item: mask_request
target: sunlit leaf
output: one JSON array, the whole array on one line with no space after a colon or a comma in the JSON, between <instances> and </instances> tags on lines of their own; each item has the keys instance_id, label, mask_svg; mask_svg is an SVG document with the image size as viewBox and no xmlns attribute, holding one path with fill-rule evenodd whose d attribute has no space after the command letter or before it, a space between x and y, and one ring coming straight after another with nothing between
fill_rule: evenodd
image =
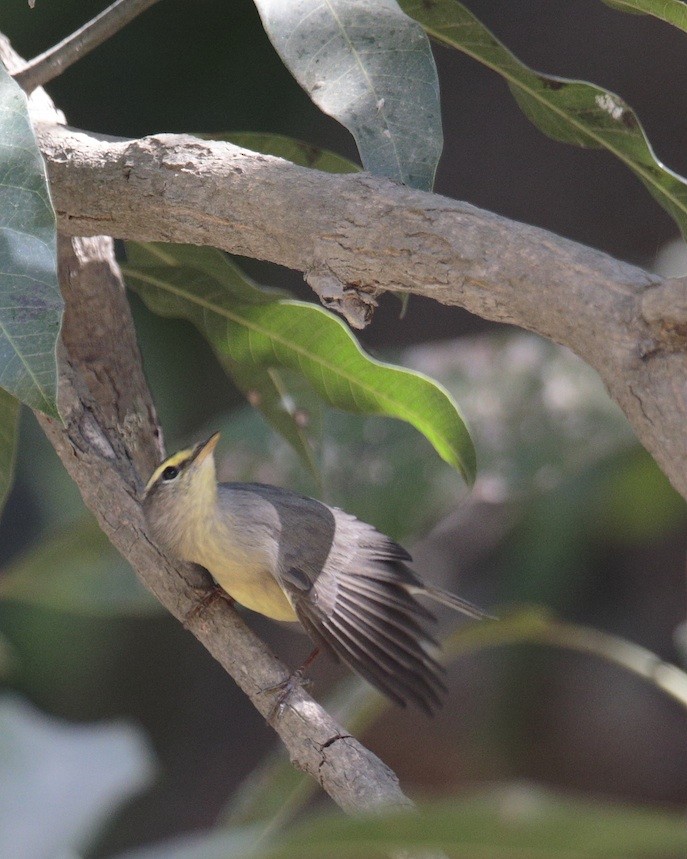
<instances>
[{"instance_id":1,"label":"sunlit leaf","mask_svg":"<svg viewBox=\"0 0 687 859\"><path fill-rule=\"evenodd\" d=\"M163 315L186 318L195 324L222 358L260 372L281 367L302 374L321 398L330 406L361 414L378 414L405 420L425 435L445 461L459 469L468 483L475 478L475 453L467 428L453 400L441 386L421 374L383 363L367 356L342 321L324 309L314 304L276 298L255 287L253 299L245 296L251 282L244 276L244 283L234 292L222 273L211 276L207 266L202 270L182 265L147 267L136 266L135 247L129 263L123 268L128 284L134 288L152 310ZM217 258L217 265L239 272L228 260ZM180 259L178 247L173 252Z\"/></svg>"},{"instance_id":2,"label":"sunlit leaf","mask_svg":"<svg viewBox=\"0 0 687 859\"><path fill-rule=\"evenodd\" d=\"M3 509L13 482L18 432L19 404L17 400L0 387L0 514Z\"/></svg>"},{"instance_id":3,"label":"sunlit leaf","mask_svg":"<svg viewBox=\"0 0 687 859\"><path fill-rule=\"evenodd\" d=\"M145 590L132 571L93 520L89 518L72 524L69 528L43 540L7 567L0 576L0 599L77 614L118 616L145 614L161 610L157 601Z\"/></svg>"},{"instance_id":4,"label":"sunlit leaf","mask_svg":"<svg viewBox=\"0 0 687 859\"><path fill-rule=\"evenodd\" d=\"M579 146L606 149L633 171L656 199L676 221L683 233L687 236L687 183L685 179L661 163L654 153L636 114L619 96L593 84L537 73L521 63L503 44L498 41L468 9L456 0L432 0L431 4L418 0L400 0L401 7L424 26L428 34L437 40L470 56L497 72L505 79L522 110L539 129L554 139Z\"/></svg>"},{"instance_id":5,"label":"sunlit leaf","mask_svg":"<svg viewBox=\"0 0 687 859\"><path fill-rule=\"evenodd\" d=\"M26 96L0 63L0 386L26 404L56 417L56 346L63 306L57 279L56 239L55 218L48 193L46 172L29 119Z\"/></svg>"},{"instance_id":6,"label":"sunlit leaf","mask_svg":"<svg viewBox=\"0 0 687 859\"><path fill-rule=\"evenodd\" d=\"M438 80L430 45L421 27L401 12L396 0L308 0L255 0L266 32L285 64L317 106L340 122L354 135L365 170L426 190L431 189L442 146Z\"/></svg>"}]
</instances>

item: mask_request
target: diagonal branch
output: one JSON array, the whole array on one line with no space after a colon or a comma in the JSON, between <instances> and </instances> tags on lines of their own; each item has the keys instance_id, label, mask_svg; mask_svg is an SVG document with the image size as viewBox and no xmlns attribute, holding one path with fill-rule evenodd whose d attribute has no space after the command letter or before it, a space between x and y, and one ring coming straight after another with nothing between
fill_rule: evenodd
<instances>
[{"instance_id":1,"label":"diagonal branch","mask_svg":"<svg viewBox=\"0 0 687 859\"><path fill-rule=\"evenodd\" d=\"M640 269L540 229L512 221L459 202L361 174L333 175L298 167L280 159L252 153L227 143L206 141L187 136L163 135L132 141L104 139L60 126L39 126L39 142L47 161L52 191L61 230L76 235L107 234L122 238L209 244L234 253L267 260L302 271L316 291L338 300L355 322L369 311L369 293L386 289L411 292L461 306L482 317L523 327L571 348L600 373L611 395L625 412L639 438L683 495L687 496L687 433L686 287L682 281L663 281Z\"/></svg>"},{"instance_id":2,"label":"diagonal branch","mask_svg":"<svg viewBox=\"0 0 687 859\"><path fill-rule=\"evenodd\" d=\"M58 76L67 68L108 39L158 0L117 0L110 6L69 36L48 50L23 65L14 75L16 81L27 94Z\"/></svg>"}]
</instances>

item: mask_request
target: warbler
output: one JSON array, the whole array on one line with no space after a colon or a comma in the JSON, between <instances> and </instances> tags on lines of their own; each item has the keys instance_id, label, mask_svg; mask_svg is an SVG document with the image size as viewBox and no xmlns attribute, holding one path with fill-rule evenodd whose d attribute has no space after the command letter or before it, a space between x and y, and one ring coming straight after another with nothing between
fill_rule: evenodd
<instances>
[{"instance_id":1,"label":"warbler","mask_svg":"<svg viewBox=\"0 0 687 859\"><path fill-rule=\"evenodd\" d=\"M476 619L491 617L466 600L421 580L407 564L412 558L398 543L348 513L314 499L276 486L254 483L217 483L214 451L220 435L216 432L206 441L168 457L152 474L144 491L143 505L149 528L157 543L174 558L203 565L226 594L247 608L277 620L300 622L317 647L331 652L397 704L412 702L431 715L447 690L442 680L443 669L434 655L439 647L425 627L436 619L415 597L424 596Z\"/></svg>"}]
</instances>

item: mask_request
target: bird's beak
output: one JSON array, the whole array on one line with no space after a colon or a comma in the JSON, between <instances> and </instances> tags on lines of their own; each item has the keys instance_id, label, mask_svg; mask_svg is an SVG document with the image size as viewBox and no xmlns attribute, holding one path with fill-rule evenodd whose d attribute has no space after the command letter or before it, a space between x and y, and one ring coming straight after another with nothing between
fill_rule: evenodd
<instances>
[{"instance_id":1,"label":"bird's beak","mask_svg":"<svg viewBox=\"0 0 687 859\"><path fill-rule=\"evenodd\" d=\"M219 440L220 436L220 432L215 432L208 440L198 445L193 460L193 465L200 465L206 458L212 454Z\"/></svg>"}]
</instances>

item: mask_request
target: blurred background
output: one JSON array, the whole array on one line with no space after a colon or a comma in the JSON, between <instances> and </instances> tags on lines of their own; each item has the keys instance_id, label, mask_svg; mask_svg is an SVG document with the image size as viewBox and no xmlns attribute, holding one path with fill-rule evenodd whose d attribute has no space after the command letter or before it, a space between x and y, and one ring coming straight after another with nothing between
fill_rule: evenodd
<instances>
[{"instance_id":1,"label":"blurred background","mask_svg":"<svg viewBox=\"0 0 687 859\"><path fill-rule=\"evenodd\" d=\"M397 299L387 295L373 324L360 337L371 353L427 372L450 388L472 427L479 463L479 481L470 495L418 434L396 422L328 414L321 497L366 519L407 545L421 574L504 616L522 605L541 605L563 619L627 639L678 665L687 657L685 570L686 506L636 441L596 375L570 353L534 336L484 322L466 313L413 297L402 320ZM84 854L96 858L214 825L236 790L275 745L273 733L193 637L155 607L99 534L31 414L23 412L16 483L0 525L0 654L4 734L33 758L45 731L46 766L63 746L48 739L52 730L65 741L61 772L99 770L110 778L97 827L91 822ZM361 738L395 770L411 796L435 796L506 781L529 782L597 797L678 808L687 802L687 712L655 686L601 658L529 641L503 646L473 646L449 663L450 700L435 719L389 707ZM348 133L314 107L273 53L251 0L195 0L164 0L47 87L50 94L75 127L126 137L162 132L268 131L289 135L357 159ZM643 266L684 274L687 263L674 223L636 179L608 154L554 143L527 122L498 76L454 52L435 47L442 89L445 146L436 191L550 230ZM687 175L687 36L649 18L621 14L594 0L531 0L526 4L472 0L468 6L521 60L541 71L595 82L622 95L637 112L660 159ZM155 317L131 296L145 364L170 450L220 428L223 478L261 480L315 493L299 461L235 392L192 326ZM33 57L106 6L95 0L66 0L56 3L4 0L0 28L24 57ZM308 652L307 639L261 618L246 617L282 658L296 666ZM254 261L238 260L258 280L312 298L298 274ZM322 659L312 673L320 700L346 672ZM33 825L26 854L0 850L3 856L44 856ZM0 742L0 784L15 775ZM440 617L440 634L453 632L455 617ZM36 765L33 785L51 781ZM20 828L21 803L11 819Z\"/></svg>"}]
</instances>

